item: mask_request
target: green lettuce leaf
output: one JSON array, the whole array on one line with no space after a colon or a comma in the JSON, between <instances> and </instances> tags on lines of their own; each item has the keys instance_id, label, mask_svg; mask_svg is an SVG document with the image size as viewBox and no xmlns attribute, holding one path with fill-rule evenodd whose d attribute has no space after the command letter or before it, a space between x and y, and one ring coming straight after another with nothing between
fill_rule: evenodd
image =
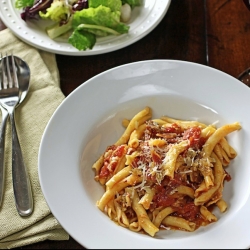
<instances>
[{"instance_id":1,"label":"green lettuce leaf","mask_svg":"<svg viewBox=\"0 0 250 250\"><path fill-rule=\"evenodd\" d=\"M122 4L125 4L126 3L130 5L132 9L133 8L136 6L140 6L141 4L141 0L122 0Z\"/></svg>"},{"instance_id":2,"label":"green lettuce leaf","mask_svg":"<svg viewBox=\"0 0 250 250\"><path fill-rule=\"evenodd\" d=\"M120 11L118 11L112 12L110 8L101 5L96 8L90 8L75 12L72 23L73 28L75 29L81 24L91 24L100 26L104 26L114 30L121 34L126 33L128 33L129 29L129 26L125 24L120 22Z\"/></svg>"},{"instance_id":3,"label":"green lettuce leaf","mask_svg":"<svg viewBox=\"0 0 250 250\"><path fill-rule=\"evenodd\" d=\"M20 9L27 7L29 7L33 6L34 2L34 0L16 0L15 3L15 8Z\"/></svg>"},{"instance_id":4,"label":"green lettuce leaf","mask_svg":"<svg viewBox=\"0 0 250 250\"><path fill-rule=\"evenodd\" d=\"M54 0L49 8L46 9L46 12L40 11L39 12L40 17L44 19L49 19L56 22L60 22L62 20L66 20L69 18L70 14L70 10L67 4L66 6L63 1L58 0Z\"/></svg>"},{"instance_id":5,"label":"green lettuce leaf","mask_svg":"<svg viewBox=\"0 0 250 250\"><path fill-rule=\"evenodd\" d=\"M46 31L48 35L51 39L54 39L67 33L72 32L72 18L73 17L69 18L68 22L63 25L60 25L60 22L58 22L47 27L46 30Z\"/></svg>"},{"instance_id":6,"label":"green lettuce leaf","mask_svg":"<svg viewBox=\"0 0 250 250\"><path fill-rule=\"evenodd\" d=\"M84 29L84 30L94 34L98 36L102 36L103 37L109 35L118 35L120 34L116 31L107 27L103 26L88 24L81 24L76 28L79 29Z\"/></svg>"},{"instance_id":7,"label":"green lettuce leaf","mask_svg":"<svg viewBox=\"0 0 250 250\"><path fill-rule=\"evenodd\" d=\"M91 8L95 8L101 5L107 7L108 7L112 10L110 11L120 11L122 3L121 0L88 0L88 6Z\"/></svg>"},{"instance_id":8,"label":"green lettuce leaf","mask_svg":"<svg viewBox=\"0 0 250 250\"><path fill-rule=\"evenodd\" d=\"M81 51L82 50L92 49L96 42L96 37L95 35L88 32L80 28L77 28L72 34L67 41L71 44L76 48Z\"/></svg>"}]
</instances>

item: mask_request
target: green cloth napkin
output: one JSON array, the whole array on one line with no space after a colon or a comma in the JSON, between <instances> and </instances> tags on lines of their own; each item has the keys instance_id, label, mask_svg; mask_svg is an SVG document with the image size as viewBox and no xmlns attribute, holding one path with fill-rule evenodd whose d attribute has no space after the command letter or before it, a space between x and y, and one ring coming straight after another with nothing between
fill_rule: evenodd
<instances>
[{"instance_id":1,"label":"green cloth napkin","mask_svg":"<svg viewBox=\"0 0 250 250\"><path fill-rule=\"evenodd\" d=\"M48 52L41 51L23 42L13 35L9 28L0 32L0 51L3 55L7 52L18 56L27 62L31 70L30 89L25 99L17 108L15 114L17 131L25 163L27 167L31 182L34 201L34 211L29 217L20 217L17 211L14 200L12 181L11 152L11 139L10 122L8 121L6 132L5 147L5 165L6 169L5 192L3 199L3 203L0 209L0 249L9 249L35 243L46 240L68 240L69 236L52 214L46 202L40 187L38 172L38 154L42 136L46 126L53 113L65 97L61 91L60 87L58 70L55 55Z\"/></svg>"}]
</instances>

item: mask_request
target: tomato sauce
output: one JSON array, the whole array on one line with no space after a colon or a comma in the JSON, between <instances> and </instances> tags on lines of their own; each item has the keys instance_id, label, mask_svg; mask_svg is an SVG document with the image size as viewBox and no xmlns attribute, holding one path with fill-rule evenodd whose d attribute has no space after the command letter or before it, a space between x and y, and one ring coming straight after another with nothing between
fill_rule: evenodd
<instances>
[{"instance_id":1,"label":"tomato sauce","mask_svg":"<svg viewBox=\"0 0 250 250\"><path fill-rule=\"evenodd\" d=\"M117 145L112 145L107 148L106 151L107 152L110 150L114 151L111 153L113 154L108 154L108 158L107 156L104 160L103 168L102 166L99 176L101 178L106 178L115 171L116 167L117 167L118 161L125 153L126 155L125 145L115 146ZM113 157L117 157L119 158L115 161L111 161L111 160Z\"/></svg>"},{"instance_id":2,"label":"tomato sauce","mask_svg":"<svg viewBox=\"0 0 250 250\"><path fill-rule=\"evenodd\" d=\"M197 227L203 224L205 221L200 212L200 206L195 206L193 199L188 196L179 194L172 191L180 185L184 185L188 186L187 183L183 182L180 175L175 174L174 178L170 179L169 177L165 177L161 183L161 185L155 185L155 194L151 204L150 209L154 209L160 207L166 208L167 207L171 207L176 211L171 215L183 218L187 220L195 223Z\"/></svg>"},{"instance_id":3,"label":"tomato sauce","mask_svg":"<svg viewBox=\"0 0 250 250\"><path fill-rule=\"evenodd\" d=\"M198 149L201 149L204 144L206 141L207 140L203 137L201 137L201 128L197 126L196 127L192 127L184 131L183 135L183 139L185 140L188 139L190 143L190 147Z\"/></svg>"}]
</instances>

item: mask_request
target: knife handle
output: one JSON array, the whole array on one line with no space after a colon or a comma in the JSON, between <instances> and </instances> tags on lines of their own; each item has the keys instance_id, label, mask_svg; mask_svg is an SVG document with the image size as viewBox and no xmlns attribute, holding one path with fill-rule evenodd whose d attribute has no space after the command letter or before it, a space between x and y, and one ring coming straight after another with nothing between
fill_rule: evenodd
<instances>
[{"instance_id":1,"label":"knife handle","mask_svg":"<svg viewBox=\"0 0 250 250\"><path fill-rule=\"evenodd\" d=\"M31 186L29 177L23 158L19 141L16 129L14 116L14 112L9 112L12 128L12 174L14 194L16 206L18 212L20 216L26 216L30 215L33 211L33 200Z\"/></svg>"},{"instance_id":2,"label":"knife handle","mask_svg":"<svg viewBox=\"0 0 250 250\"><path fill-rule=\"evenodd\" d=\"M5 156L4 158L5 150L5 137L6 125L8 118L8 111L0 105L0 107L2 114L2 121L0 131L0 208L2 205L5 187Z\"/></svg>"}]
</instances>

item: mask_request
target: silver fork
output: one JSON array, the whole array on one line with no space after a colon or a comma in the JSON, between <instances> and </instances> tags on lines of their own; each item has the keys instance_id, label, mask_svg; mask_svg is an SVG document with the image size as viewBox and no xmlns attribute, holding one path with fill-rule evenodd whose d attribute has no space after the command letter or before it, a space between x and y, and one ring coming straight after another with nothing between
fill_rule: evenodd
<instances>
[{"instance_id":1,"label":"silver fork","mask_svg":"<svg viewBox=\"0 0 250 250\"><path fill-rule=\"evenodd\" d=\"M23 159L20 145L16 129L15 122L15 109L20 99L20 94L17 75L16 74L16 68L14 59L13 55L9 56L7 55L1 59L2 73L2 79L0 87L0 103L8 112L10 119L11 123L12 137L12 173L13 185L16 207L18 212L20 216L27 216L31 214L33 210L33 200L30 182L28 174ZM11 58L9 61L9 57Z\"/></svg>"}]
</instances>

